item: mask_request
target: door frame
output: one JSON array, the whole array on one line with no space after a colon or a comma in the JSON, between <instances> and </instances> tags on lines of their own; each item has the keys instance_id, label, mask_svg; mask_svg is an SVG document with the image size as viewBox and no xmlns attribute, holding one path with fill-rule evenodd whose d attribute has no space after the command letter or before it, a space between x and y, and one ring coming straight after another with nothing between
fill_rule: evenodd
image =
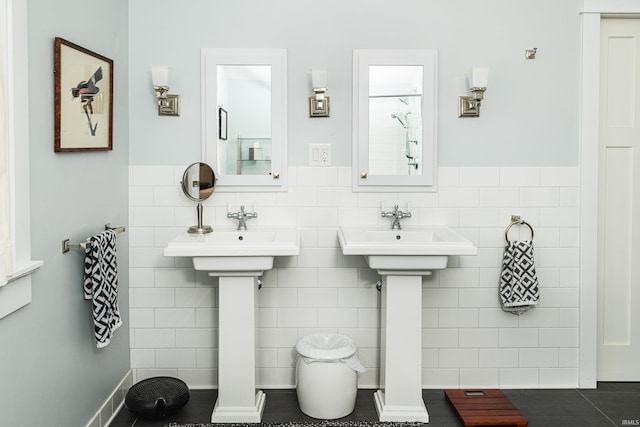
<instances>
[{"instance_id":1,"label":"door frame","mask_svg":"<svg viewBox=\"0 0 640 427\"><path fill-rule=\"evenodd\" d=\"M595 388L597 384L597 335L597 317L598 290L597 286L598 234L598 171L600 55L600 18L611 17L640 17L640 4L635 0L583 0L582 8L580 12L582 25L582 46L580 92L580 233L580 274L579 337L579 388Z\"/></svg>"}]
</instances>

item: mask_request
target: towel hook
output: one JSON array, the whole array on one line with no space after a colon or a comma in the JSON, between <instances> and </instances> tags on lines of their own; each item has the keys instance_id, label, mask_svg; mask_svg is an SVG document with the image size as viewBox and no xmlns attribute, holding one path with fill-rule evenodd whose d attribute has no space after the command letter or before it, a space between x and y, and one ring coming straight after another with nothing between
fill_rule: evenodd
<instances>
[{"instance_id":1,"label":"towel hook","mask_svg":"<svg viewBox=\"0 0 640 427\"><path fill-rule=\"evenodd\" d=\"M529 228L531 235L531 241L533 241L534 237L534 231L531 225L525 221L521 219L521 217L517 215L512 215L511 220L512 221L507 227L505 231L505 237L507 244L511 244L510 243L508 236L509 230L515 225L525 225Z\"/></svg>"}]
</instances>

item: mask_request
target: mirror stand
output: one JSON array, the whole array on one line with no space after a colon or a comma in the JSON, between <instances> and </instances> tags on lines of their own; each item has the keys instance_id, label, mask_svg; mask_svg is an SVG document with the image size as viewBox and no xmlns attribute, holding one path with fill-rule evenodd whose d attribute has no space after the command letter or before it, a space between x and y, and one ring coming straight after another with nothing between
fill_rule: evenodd
<instances>
[{"instance_id":1,"label":"mirror stand","mask_svg":"<svg viewBox=\"0 0 640 427\"><path fill-rule=\"evenodd\" d=\"M197 206L197 225L191 226L188 230L189 233L198 234L204 234L211 233L213 230L211 226L207 225L203 225L203 207L201 201L198 201Z\"/></svg>"},{"instance_id":2,"label":"mirror stand","mask_svg":"<svg viewBox=\"0 0 640 427\"><path fill-rule=\"evenodd\" d=\"M188 166L183 175L181 184L184 195L189 199L197 202L197 224L188 228L188 233L197 234L207 234L213 231L212 227L208 225L203 225L203 208L202 201L207 199L212 195L215 185L216 177L211 167L207 163L198 162Z\"/></svg>"}]
</instances>

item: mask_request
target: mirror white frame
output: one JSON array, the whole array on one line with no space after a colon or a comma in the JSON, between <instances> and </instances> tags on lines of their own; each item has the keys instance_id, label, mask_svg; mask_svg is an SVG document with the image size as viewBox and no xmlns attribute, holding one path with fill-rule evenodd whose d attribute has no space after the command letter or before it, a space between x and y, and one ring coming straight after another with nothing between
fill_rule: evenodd
<instances>
[{"instance_id":1,"label":"mirror white frame","mask_svg":"<svg viewBox=\"0 0 640 427\"><path fill-rule=\"evenodd\" d=\"M216 191L223 192L274 191L287 191L287 60L286 49L267 49L203 48L201 52L202 108L202 161L211 165L216 173ZM219 126L218 117L218 74L217 65L267 65L271 67L271 139L272 143L271 170L270 175L234 175L221 173L218 145Z\"/></svg>"},{"instance_id":2,"label":"mirror white frame","mask_svg":"<svg viewBox=\"0 0 640 427\"><path fill-rule=\"evenodd\" d=\"M352 182L354 191L402 192L421 191L436 191L437 161L437 50L399 50L355 49L353 53L353 129ZM422 118L422 175L373 175L369 173L369 66L423 66Z\"/></svg>"}]
</instances>

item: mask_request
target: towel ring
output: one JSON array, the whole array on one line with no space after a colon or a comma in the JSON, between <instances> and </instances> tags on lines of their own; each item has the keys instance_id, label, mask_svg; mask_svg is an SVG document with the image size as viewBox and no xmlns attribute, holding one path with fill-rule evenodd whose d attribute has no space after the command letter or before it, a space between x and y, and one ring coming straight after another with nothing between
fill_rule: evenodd
<instances>
[{"instance_id":1,"label":"towel ring","mask_svg":"<svg viewBox=\"0 0 640 427\"><path fill-rule=\"evenodd\" d=\"M534 231L531 225L525 221L524 220L520 220L518 221L514 221L510 223L507 227L505 231L505 238L508 245L510 242L508 236L509 230L515 225L526 225L529 229L531 233L531 241L533 241L534 237Z\"/></svg>"}]
</instances>

